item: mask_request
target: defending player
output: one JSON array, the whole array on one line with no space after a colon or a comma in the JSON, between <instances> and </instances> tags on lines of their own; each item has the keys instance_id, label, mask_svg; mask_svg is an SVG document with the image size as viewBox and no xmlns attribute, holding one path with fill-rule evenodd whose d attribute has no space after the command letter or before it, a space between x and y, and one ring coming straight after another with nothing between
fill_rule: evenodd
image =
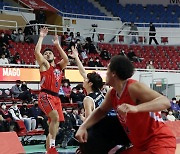
<instances>
[{"instance_id":1,"label":"defending player","mask_svg":"<svg viewBox=\"0 0 180 154\"><path fill-rule=\"evenodd\" d=\"M134 72L134 68L132 64L127 57L120 56L114 56L111 60L107 70L106 83L113 87L107 93L103 103L97 108L95 110L86 120L80 127L76 135L77 139L82 143L87 142L88 135L86 130L91 127L106 115L108 111L112 109L116 110L119 116L119 120L123 126L129 138L133 145L133 147L121 153L123 154L151 154L149 153L158 154L164 154L166 153L171 154L175 154L176 144L176 140L174 136L168 127L163 121L159 113L158 112L170 107L170 102L166 97L161 95L157 92L151 89L145 85L135 80L130 79Z\"/></svg>"}]
</instances>

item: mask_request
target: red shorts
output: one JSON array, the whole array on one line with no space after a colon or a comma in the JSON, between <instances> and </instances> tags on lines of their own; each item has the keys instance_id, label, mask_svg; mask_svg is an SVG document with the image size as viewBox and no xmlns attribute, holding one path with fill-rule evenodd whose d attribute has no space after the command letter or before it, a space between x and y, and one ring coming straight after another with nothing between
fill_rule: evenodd
<instances>
[{"instance_id":1,"label":"red shorts","mask_svg":"<svg viewBox=\"0 0 180 154\"><path fill-rule=\"evenodd\" d=\"M56 97L58 96L53 96L44 92L40 92L38 100L38 104L41 109L48 117L49 119L49 116L48 116L51 111L56 110L57 110L59 117L59 121L64 121L64 115L63 115L61 103L60 98Z\"/></svg>"}]
</instances>

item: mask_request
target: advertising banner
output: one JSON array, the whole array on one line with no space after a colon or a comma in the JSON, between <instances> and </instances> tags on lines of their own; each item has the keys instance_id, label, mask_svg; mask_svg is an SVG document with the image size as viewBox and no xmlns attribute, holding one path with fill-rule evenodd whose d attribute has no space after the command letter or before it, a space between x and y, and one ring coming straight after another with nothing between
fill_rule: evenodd
<instances>
[{"instance_id":1,"label":"advertising banner","mask_svg":"<svg viewBox=\"0 0 180 154\"><path fill-rule=\"evenodd\" d=\"M1 67L0 70L0 82L13 81L19 80L24 81L35 82L39 82L40 80L40 76L39 69L37 68L5 68ZM83 78L81 76L79 72L79 70L69 69L65 69L65 77L71 81L72 82L83 82ZM102 70L86 70L87 74L88 73L95 71L99 74L100 74L103 79L103 80L105 83L106 71Z\"/></svg>"},{"instance_id":2,"label":"advertising banner","mask_svg":"<svg viewBox=\"0 0 180 154\"><path fill-rule=\"evenodd\" d=\"M47 2L46 4L43 0L21 0L19 1L30 8L34 8L33 9L37 10L41 9L53 12L57 12L59 11L55 9L55 8L50 5L49 6Z\"/></svg>"},{"instance_id":3,"label":"advertising banner","mask_svg":"<svg viewBox=\"0 0 180 154\"><path fill-rule=\"evenodd\" d=\"M5 68L1 67L0 70L0 82L13 81L19 80L23 81L27 81L38 82L40 81L40 76L39 69L33 68L7 68L7 67Z\"/></svg>"}]
</instances>

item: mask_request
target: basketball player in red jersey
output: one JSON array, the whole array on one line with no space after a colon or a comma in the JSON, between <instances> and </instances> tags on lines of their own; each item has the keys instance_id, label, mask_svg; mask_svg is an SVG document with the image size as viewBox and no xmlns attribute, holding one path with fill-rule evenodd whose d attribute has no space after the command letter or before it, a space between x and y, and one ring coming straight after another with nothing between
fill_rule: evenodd
<instances>
[{"instance_id":1,"label":"basketball player in red jersey","mask_svg":"<svg viewBox=\"0 0 180 154\"><path fill-rule=\"evenodd\" d=\"M41 84L40 82L41 87L41 91L39 95L39 106L46 115L48 116L49 120L49 133L47 137L46 144L46 146L47 154L56 154L57 152L55 148L55 139L58 131L59 125L59 121L64 121L64 117L62 111L61 103L59 98L58 96L58 92L60 88L62 77L62 70L67 66L68 62L68 58L66 54L61 47L59 43L58 37L57 34L54 38L53 43L58 50L60 55L62 58L62 60L56 64L55 63L54 59L55 59L53 52L51 49L45 49L41 55L41 51L42 43L44 38L48 33L48 29L44 27L45 28L41 28L38 42L35 48L35 56L40 68Z\"/></svg>"},{"instance_id":2,"label":"basketball player in red jersey","mask_svg":"<svg viewBox=\"0 0 180 154\"><path fill-rule=\"evenodd\" d=\"M105 116L108 111L113 108L117 111L119 119L133 145L133 147L129 149L122 152L122 154L175 154L176 144L176 140L174 136L168 127L163 121L159 113L161 111L170 107L170 101L166 97L161 95L157 92L151 89L145 85L135 80L130 79L134 72L134 68L132 64L129 59L123 56L114 56L111 60L109 65L107 69L106 84L113 86L106 95L104 102L91 114L80 127L76 134L77 139L81 142L87 142L87 129L96 123Z\"/></svg>"}]
</instances>

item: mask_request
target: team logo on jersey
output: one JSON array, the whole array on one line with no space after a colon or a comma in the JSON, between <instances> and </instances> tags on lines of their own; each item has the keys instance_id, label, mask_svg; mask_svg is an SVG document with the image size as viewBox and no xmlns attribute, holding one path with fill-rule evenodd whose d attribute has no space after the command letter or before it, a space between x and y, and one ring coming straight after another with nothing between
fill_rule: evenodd
<instances>
[{"instance_id":1,"label":"team logo on jersey","mask_svg":"<svg viewBox=\"0 0 180 154\"><path fill-rule=\"evenodd\" d=\"M61 74L60 70L56 69L55 68L54 73L55 78L57 81L60 80L60 76Z\"/></svg>"}]
</instances>

